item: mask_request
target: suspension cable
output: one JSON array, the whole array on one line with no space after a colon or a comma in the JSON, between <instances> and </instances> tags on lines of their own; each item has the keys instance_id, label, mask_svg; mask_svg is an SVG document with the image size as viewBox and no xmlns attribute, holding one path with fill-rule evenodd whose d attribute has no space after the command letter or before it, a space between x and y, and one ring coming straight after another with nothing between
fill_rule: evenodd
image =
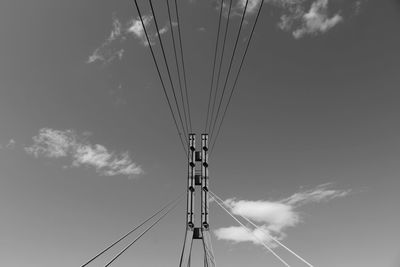
<instances>
[{"instance_id":1,"label":"suspension cable","mask_svg":"<svg viewBox=\"0 0 400 267\"><path fill-rule=\"evenodd\" d=\"M308 262L303 258L290 249L277 239L273 237L273 236L266 232L259 226L257 225L252 221L248 218L242 215L238 215L241 217L249 223L265 234L269 236L272 240L288 251L293 255L295 256L309 267L313 267L313 265ZM223 203L224 203L222 199L214 193L210 191L209 192L214 195L213 196L217 198ZM226 205L225 203L224 205Z\"/></svg>"},{"instance_id":2,"label":"suspension cable","mask_svg":"<svg viewBox=\"0 0 400 267\"><path fill-rule=\"evenodd\" d=\"M185 230L185 235L184 239L183 246L180 259L180 263L179 266L182 266L183 258L184 254L184 250L186 245L187 231L187 226Z\"/></svg>"},{"instance_id":3,"label":"suspension cable","mask_svg":"<svg viewBox=\"0 0 400 267\"><path fill-rule=\"evenodd\" d=\"M161 36L156 17L153 5L153 0L149 0L149 2L155 25L157 33L157 36L159 40L163 56L164 61L166 66L167 72L169 79L174 98L179 117L181 124L184 133L186 138L188 138L188 129L185 129L178 102L176 95L174 84L173 84L170 70L168 62L166 56L164 46L162 41Z\"/></svg>"},{"instance_id":4,"label":"suspension cable","mask_svg":"<svg viewBox=\"0 0 400 267\"><path fill-rule=\"evenodd\" d=\"M135 5L138 12L139 17L146 37L147 42L149 45L150 51L157 70L158 75L162 86L163 90L165 96L171 113L173 118L174 123L176 128L183 148L185 153L185 157L188 152L188 151L185 147L185 146L184 142L182 138L182 134L179 128L173 109L167 93L165 85L155 56L153 49L151 45L150 39L147 32L144 21L143 20L140 9L138 5L137 0L134 0ZM187 138L185 138L186 142L186 146L188 147Z\"/></svg>"},{"instance_id":5,"label":"suspension cable","mask_svg":"<svg viewBox=\"0 0 400 267\"><path fill-rule=\"evenodd\" d=\"M211 196L220 207L224 210L237 222L247 231L255 237L263 246L277 258L287 267L289 267L291 266L278 255L260 238L256 235L246 226L239 220L227 209L219 202L212 192L208 191L211 193Z\"/></svg>"},{"instance_id":6,"label":"suspension cable","mask_svg":"<svg viewBox=\"0 0 400 267\"><path fill-rule=\"evenodd\" d=\"M205 128L204 132L208 131L207 130L210 108L212 93L214 85L215 71L217 55L219 44L220 36L220 32L222 16L223 6L223 1L225 0L222 0L219 13L218 27L216 41L214 54L213 65L212 73L210 90L209 95L207 111L207 115L206 119Z\"/></svg>"},{"instance_id":7,"label":"suspension cable","mask_svg":"<svg viewBox=\"0 0 400 267\"><path fill-rule=\"evenodd\" d=\"M244 61L246 57L251 41L261 12L264 1L261 1L261 3L258 10L255 21L252 28L249 39L246 46L245 51L242 58L236 77L226 106L225 107L222 117L221 121L218 127L217 133L211 147L210 151L210 155L215 145L216 141L218 137L228 109L231 99L236 88L237 82L241 71L243 66Z\"/></svg>"},{"instance_id":8,"label":"suspension cable","mask_svg":"<svg viewBox=\"0 0 400 267\"><path fill-rule=\"evenodd\" d=\"M179 197L172 201L171 201L151 216L138 225L124 235L116 241L100 252L99 253L84 264L80 267L84 267L86 266L113 247L118 243L127 237L142 226L159 214L172 204L182 197L182 195L179 196Z\"/></svg>"},{"instance_id":9,"label":"suspension cable","mask_svg":"<svg viewBox=\"0 0 400 267\"><path fill-rule=\"evenodd\" d=\"M248 5L249 0L246 0L245 7L244 7L241 20L234 47L230 61L229 65L224 84L221 97L219 103L217 111L214 122L212 127L210 136L210 140L212 139L216 123L217 123L220 112L221 105L223 100L226 89L227 84L231 70L233 61L237 47L237 46L242 29L244 20Z\"/></svg>"},{"instance_id":10,"label":"suspension cable","mask_svg":"<svg viewBox=\"0 0 400 267\"><path fill-rule=\"evenodd\" d=\"M169 20L169 24L171 29L171 33L173 46L175 60L178 78L182 105L183 109L184 117L186 128L189 132L189 128L188 124L186 111L183 93L182 86L180 70L178 62L178 60L176 48L175 38L172 21L169 0L166 0L168 14Z\"/></svg>"},{"instance_id":11,"label":"suspension cable","mask_svg":"<svg viewBox=\"0 0 400 267\"><path fill-rule=\"evenodd\" d=\"M113 258L112 259L112 260L108 262L105 266L106 267L110 266L114 261L118 258L128 249L135 243L145 234L150 230L157 224L168 214L179 204L181 199L182 199L182 195L177 202L171 207L157 220L152 224L145 230L136 238L130 243Z\"/></svg>"},{"instance_id":12,"label":"suspension cable","mask_svg":"<svg viewBox=\"0 0 400 267\"><path fill-rule=\"evenodd\" d=\"M187 82L186 73L185 62L184 58L184 54L182 42L181 31L179 14L178 9L177 0L175 0L175 10L177 19L178 37L179 37L180 49L181 58L183 73L184 83L186 95L186 99L188 111L189 121L190 130L192 133L192 122L191 117L190 104L188 94Z\"/></svg>"},{"instance_id":13,"label":"suspension cable","mask_svg":"<svg viewBox=\"0 0 400 267\"><path fill-rule=\"evenodd\" d=\"M220 58L219 66L216 83L216 89L214 95L213 105L212 105L210 121L208 132L210 131L211 123L212 119L214 115L215 106L215 102L217 97L218 88L220 77L223 61L225 50L226 41L227 35L229 28L230 17L232 6L232 4L233 0L230 0L229 9L228 9L226 26L225 29L223 42L221 55ZM223 5L223 1L222 0L221 5Z\"/></svg>"}]
</instances>

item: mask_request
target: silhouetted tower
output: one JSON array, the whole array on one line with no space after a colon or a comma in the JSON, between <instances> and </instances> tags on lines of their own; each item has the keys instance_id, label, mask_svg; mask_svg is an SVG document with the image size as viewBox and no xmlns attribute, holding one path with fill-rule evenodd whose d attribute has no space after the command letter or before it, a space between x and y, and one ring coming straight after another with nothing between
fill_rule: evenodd
<instances>
[{"instance_id":1,"label":"silhouetted tower","mask_svg":"<svg viewBox=\"0 0 400 267\"><path fill-rule=\"evenodd\" d=\"M193 239L202 241L204 252L204 266L209 267L214 267L216 266L211 242L209 218L209 212L208 189L209 182L208 167L208 134L201 134L201 151L196 151L196 134L189 134L188 170L187 199L187 219L185 240L180 262L180 267L186 267L190 266ZM196 225L195 216L195 205L194 205L196 189L200 187L201 194L201 221L200 225ZM196 171L196 163L201 163L200 172Z\"/></svg>"}]
</instances>

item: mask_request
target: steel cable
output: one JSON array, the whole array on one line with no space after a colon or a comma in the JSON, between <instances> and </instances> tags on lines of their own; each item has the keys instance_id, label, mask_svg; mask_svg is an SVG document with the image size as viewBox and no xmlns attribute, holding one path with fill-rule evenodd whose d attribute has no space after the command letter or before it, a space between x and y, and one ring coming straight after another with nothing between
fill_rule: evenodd
<instances>
[{"instance_id":1,"label":"steel cable","mask_svg":"<svg viewBox=\"0 0 400 267\"><path fill-rule=\"evenodd\" d=\"M213 118L214 114L215 106L216 97L217 99L218 87L220 78L224 55L226 42L227 35L229 28L230 17L232 6L232 4L233 0L230 0L230 3L227 15L227 20L225 29L223 42L221 55L220 58L220 62L217 76L216 85L216 90L215 90L213 103L211 111L211 115L210 120L211 118L210 125L208 126L211 126L211 122ZM223 5L223 0L221 3L222 7ZM209 127L208 132L210 131L210 127Z\"/></svg>"},{"instance_id":2,"label":"steel cable","mask_svg":"<svg viewBox=\"0 0 400 267\"><path fill-rule=\"evenodd\" d=\"M149 0L151 10L156 28L157 36L159 40L163 56L164 61L166 66L167 72L169 79L174 98L179 117L183 131L187 140L188 136L188 129L185 129L185 128L182 117L178 102L176 95L174 84L173 84L170 70L168 62L166 56L163 42L162 41L160 32L155 13L153 4L153 0ZM151 43L149 43L149 46L151 46Z\"/></svg>"},{"instance_id":3,"label":"steel cable","mask_svg":"<svg viewBox=\"0 0 400 267\"><path fill-rule=\"evenodd\" d=\"M222 18L223 4L223 0L222 0L219 13L218 29L217 32L216 42L214 54L213 65L212 73L210 90L209 95L207 111L207 114L205 128L204 132L208 131L207 130L209 116L210 110L211 99L214 85L215 71L217 55L219 44L220 31Z\"/></svg>"},{"instance_id":4,"label":"steel cable","mask_svg":"<svg viewBox=\"0 0 400 267\"><path fill-rule=\"evenodd\" d=\"M179 84L179 87L181 96L181 100L184 114L184 118L187 131L189 131L189 127L188 124L186 111L182 86L180 70L178 62L178 60L176 48L175 38L172 21L171 14L170 6L169 4L169 0L166 0L168 15L169 19L169 23L171 31L172 40L174 53L175 60L177 72Z\"/></svg>"},{"instance_id":5,"label":"steel cable","mask_svg":"<svg viewBox=\"0 0 400 267\"><path fill-rule=\"evenodd\" d=\"M243 66L244 61L246 57L250 44L251 41L261 12L264 1L261 1L261 3L259 7L253 27L251 31L250 36L248 41L238 70L232 89L226 106L225 107L222 117L221 121L218 127L217 133L210 148L210 155L215 145L217 139L220 133L221 128L225 118L227 110L231 101L231 99L236 88L237 82L241 71Z\"/></svg>"},{"instance_id":6,"label":"steel cable","mask_svg":"<svg viewBox=\"0 0 400 267\"><path fill-rule=\"evenodd\" d=\"M144 235L150 230L157 224L168 214L179 204L182 197L180 197L178 201L171 207L158 219L147 228L137 237L123 249L104 266L107 267L109 266L117 259L127 250L134 244Z\"/></svg>"},{"instance_id":7,"label":"steel cable","mask_svg":"<svg viewBox=\"0 0 400 267\"><path fill-rule=\"evenodd\" d=\"M146 37L147 42L148 42L151 54L156 67L159 78L162 85L163 91L167 101L174 123L176 128L183 148L185 153L185 157L188 152L189 151L185 148L185 144L182 138L182 134L180 131L174 112L171 103L169 99L163 79L160 70L153 50L151 44L151 42L146 29L145 24L142 17L140 9L138 5L137 0L134 0L135 5L138 12L141 23ZM188 146L187 139L188 138L185 138L186 142L186 146Z\"/></svg>"},{"instance_id":8,"label":"steel cable","mask_svg":"<svg viewBox=\"0 0 400 267\"><path fill-rule=\"evenodd\" d=\"M233 60L234 59L239 39L242 29L244 20L248 5L249 0L246 0L245 7L244 7L241 20L234 47L230 61L229 65L224 84L221 97L219 103L217 111L214 122L212 127L210 136L210 140L212 140L213 135L216 123L218 120L220 110L226 89L227 84L232 66Z\"/></svg>"}]
</instances>

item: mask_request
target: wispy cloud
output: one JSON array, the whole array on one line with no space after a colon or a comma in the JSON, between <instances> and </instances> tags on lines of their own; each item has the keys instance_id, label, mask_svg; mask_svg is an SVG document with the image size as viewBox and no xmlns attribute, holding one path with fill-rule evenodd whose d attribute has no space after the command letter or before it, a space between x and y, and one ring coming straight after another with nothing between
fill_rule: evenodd
<instances>
[{"instance_id":1,"label":"wispy cloud","mask_svg":"<svg viewBox=\"0 0 400 267\"><path fill-rule=\"evenodd\" d=\"M123 48L115 46L113 43L119 39L120 43L124 41L123 35L123 31L121 23L119 19L114 16L113 17L112 29L107 39L103 43L103 44L94 50L92 54L88 57L87 63L91 63L98 62L108 63L116 59L120 59L121 61L124 52Z\"/></svg>"},{"instance_id":2,"label":"wispy cloud","mask_svg":"<svg viewBox=\"0 0 400 267\"><path fill-rule=\"evenodd\" d=\"M85 139L88 137L84 135L80 136L73 130L56 130L48 128L42 128L37 135L33 137L33 145L24 148L27 153L36 157L55 158L65 158L71 160L71 166L76 167L82 166L91 167L95 169L98 174L106 176L125 175L130 177L134 177L143 173L142 168L134 162L132 160L127 152L121 153L110 152L105 146L98 144L93 145Z\"/></svg>"},{"instance_id":3,"label":"wispy cloud","mask_svg":"<svg viewBox=\"0 0 400 267\"><path fill-rule=\"evenodd\" d=\"M129 19L126 23L122 23L120 19L115 16L113 16L112 30L107 39L97 48L93 52L88 58L87 63L101 62L106 64L111 62L117 59L121 60L124 54L125 50L122 46L129 37L133 37L139 41L142 45L147 46L149 45L147 41L140 17ZM150 15L143 15L142 17L143 21L148 33L151 44L152 45L156 44L153 40L157 37L157 33L149 29L153 21L153 17ZM168 32L169 28L169 22L166 22L164 26L159 29L159 34L162 35ZM177 25L176 22L172 22L173 27Z\"/></svg>"},{"instance_id":4,"label":"wispy cloud","mask_svg":"<svg viewBox=\"0 0 400 267\"><path fill-rule=\"evenodd\" d=\"M294 227L300 223L301 219L298 208L309 203L318 203L323 201L327 201L346 196L350 194L351 190L342 190L330 189L331 184L324 184L309 190L298 192L287 198L276 201L267 201L263 200L253 201L247 200L227 199L224 202L230 209L233 214L246 217L256 222L261 225L260 229L254 229L250 231L243 227L239 226L234 226L217 229L214 232L218 239L221 239L236 242L252 242L259 245L262 241L273 247L276 245L271 238L272 237L278 240L283 240L286 236L285 230L290 227Z\"/></svg>"},{"instance_id":5,"label":"wispy cloud","mask_svg":"<svg viewBox=\"0 0 400 267\"><path fill-rule=\"evenodd\" d=\"M130 21L130 25L127 30L127 32L132 33L134 37L135 37L140 40L143 45L149 45L146 39L144 29L141 21L139 16L139 18L133 19ZM152 22L153 18L153 17L149 15L145 15L142 17L145 27L147 27Z\"/></svg>"},{"instance_id":6,"label":"wispy cloud","mask_svg":"<svg viewBox=\"0 0 400 267\"><path fill-rule=\"evenodd\" d=\"M279 28L287 32L291 32L294 38L299 39L307 35L314 35L326 33L326 32L345 20L344 19L339 4L335 2L336 10L329 6L329 0L264 0L268 4L280 8L282 12L279 22L277 24ZM252 0L248 0L247 15L251 15L255 13L257 9L263 0ZM247 0L239 0L234 8L233 14L239 14L244 8ZM349 0L348 2L352 2L354 7L353 13L359 14L363 0ZM348 3L343 2L342 6L343 10Z\"/></svg>"},{"instance_id":7,"label":"wispy cloud","mask_svg":"<svg viewBox=\"0 0 400 267\"><path fill-rule=\"evenodd\" d=\"M4 145L0 144L0 149L6 149L13 150L15 147L16 143L14 139L10 139L6 145Z\"/></svg>"},{"instance_id":8,"label":"wispy cloud","mask_svg":"<svg viewBox=\"0 0 400 267\"><path fill-rule=\"evenodd\" d=\"M328 11L328 0L316 0L312 5L309 11L301 17L302 22L300 27L293 32L293 36L296 38L300 38L307 34L313 34L324 33L338 24L338 23L343 21L343 17L338 13L333 15L329 18Z\"/></svg>"}]
</instances>

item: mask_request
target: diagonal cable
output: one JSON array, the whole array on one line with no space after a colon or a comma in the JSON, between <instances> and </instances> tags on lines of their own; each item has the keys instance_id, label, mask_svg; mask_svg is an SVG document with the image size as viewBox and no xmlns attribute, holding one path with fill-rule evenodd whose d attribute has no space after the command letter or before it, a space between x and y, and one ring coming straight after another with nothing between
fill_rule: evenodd
<instances>
[{"instance_id":1,"label":"diagonal cable","mask_svg":"<svg viewBox=\"0 0 400 267\"><path fill-rule=\"evenodd\" d=\"M173 84L170 70L166 55L159 28L153 5L153 0L149 0L149 2L155 25L157 33L157 36L159 40L163 56L164 61L166 66L167 72L169 78L170 84L173 94L176 106L181 124L184 133L186 138L188 138L188 129L185 129L181 113L176 95L174 84ZM151 44L148 45L151 46Z\"/></svg>"},{"instance_id":2,"label":"diagonal cable","mask_svg":"<svg viewBox=\"0 0 400 267\"><path fill-rule=\"evenodd\" d=\"M106 267L110 266L113 262L117 259L127 250L134 244L145 234L150 230L157 224L179 204L182 197L180 197L178 201L171 207L158 219L152 224L136 238L128 245L115 256L112 260L108 262L105 266Z\"/></svg>"},{"instance_id":3,"label":"diagonal cable","mask_svg":"<svg viewBox=\"0 0 400 267\"><path fill-rule=\"evenodd\" d=\"M180 93L184 116L185 124L187 131L189 131L189 128L187 118L187 113L186 111L184 98L182 86L180 70L178 62L177 52L176 47L174 31L172 22L171 13L170 7L169 0L166 0L168 14L169 20L169 26L170 24L172 38L173 46L175 60L177 72L179 84Z\"/></svg>"},{"instance_id":4,"label":"diagonal cable","mask_svg":"<svg viewBox=\"0 0 400 267\"><path fill-rule=\"evenodd\" d=\"M248 5L249 1L250 0L246 0L245 7L244 7L241 20L234 47L230 61L228 69L225 80L221 97L219 103L217 111L214 122L212 127L210 136L210 140L212 140L215 127L216 123L218 120L219 115L221 106L224 96L226 89L227 84L231 70L234 57L236 52L237 46L242 29L244 20Z\"/></svg>"},{"instance_id":5,"label":"diagonal cable","mask_svg":"<svg viewBox=\"0 0 400 267\"><path fill-rule=\"evenodd\" d=\"M209 117L211 100L214 84L216 62L218 49L219 45L221 25L222 18L223 4L223 0L222 0L219 13L218 29L217 32L216 42L214 54L213 65L212 71L211 84L209 94L208 104L207 111L207 115L206 119L205 128L204 132L208 131L207 130L208 123Z\"/></svg>"},{"instance_id":6,"label":"diagonal cable","mask_svg":"<svg viewBox=\"0 0 400 267\"><path fill-rule=\"evenodd\" d=\"M269 238L284 248L308 266L311 267L313 267L313 265L308 262L303 258L286 246L281 242L277 239L273 237L273 236L266 232L260 227L253 222L248 218L242 215L238 215L241 217L249 223L265 234L269 236ZM217 199L223 203L224 203L222 199L214 193L210 191L209 191L214 197L219 198Z\"/></svg>"},{"instance_id":7,"label":"diagonal cable","mask_svg":"<svg viewBox=\"0 0 400 267\"><path fill-rule=\"evenodd\" d=\"M182 138L182 134L179 128L173 109L167 93L165 85L155 56L153 49L151 45L150 39L147 32L144 21L143 20L140 9L138 5L137 0L134 0L135 5L138 12L141 23L146 37L147 42L149 45L150 51L157 70L158 75L162 86L163 90L165 96L171 113L173 118L174 123L178 133L182 146L184 150L185 154L189 152L188 151L185 147L185 146L184 142ZM187 139L188 138L185 138L186 142L186 146L188 146Z\"/></svg>"},{"instance_id":8,"label":"diagonal cable","mask_svg":"<svg viewBox=\"0 0 400 267\"><path fill-rule=\"evenodd\" d=\"M258 10L255 21L252 28L249 39L246 46L245 51L242 58L236 77L226 106L225 107L222 117L221 121L218 127L217 133L213 142L211 146L210 153L210 155L215 145L217 139L220 133L221 128L225 118L231 99L236 88L237 82L241 71L243 66L244 61L246 57L251 41L261 12L264 1L261 1L261 3Z\"/></svg>"},{"instance_id":9,"label":"diagonal cable","mask_svg":"<svg viewBox=\"0 0 400 267\"><path fill-rule=\"evenodd\" d=\"M86 266L102 255L117 244L118 243L127 237L131 234L149 221L162 212L173 203L180 199L183 196L181 195L176 199L172 201L171 201L155 213L151 216L138 225L136 226L130 231L124 235L116 241L100 252L99 253L84 264L80 267L84 267Z\"/></svg>"},{"instance_id":10,"label":"diagonal cable","mask_svg":"<svg viewBox=\"0 0 400 267\"><path fill-rule=\"evenodd\" d=\"M211 194L211 196L220 207L224 210L237 222L245 229L257 239L263 246L277 258L287 267L289 267L291 266L278 255L262 240L257 236L246 226L239 220L227 209L219 202L215 196L214 198L214 194L210 192Z\"/></svg>"},{"instance_id":11,"label":"diagonal cable","mask_svg":"<svg viewBox=\"0 0 400 267\"><path fill-rule=\"evenodd\" d=\"M184 83L186 96L186 100L187 104L189 121L190 132L192 132L192 122L191 117L190 104L188 94L187 82L184 55L182 41L181 33L180 20L178 9L177 0L175 0L175 10L177 19L178 37L179 37L180 49L181 58L183 73Z\"/></svg>"},{"instance_id":12,"label":"diagonal cable","mask_svg":"<svg viewBox=\"0 0 400 267\"><path fill-rule=\"evenodd\" d=\"M232 4L233 0L230 0L229 9L228 9L226 26L225 29L223 42L221 55L220 58L219 66L216 83L216 89L214 95L213 105L212 105L210 121L208 132L210 131L211 123L212 119L214 115L215 106L220 78L223 61L225 50L226 41L227 35L229 28L230 17L232 6ZM223 5L223 1L222 0L221 5Z\"/></svg>"},{"instance_id":13,"label":"diagonal cable","mask_svg":"<svg viewBox=\"0 0 400 267\"><path fill-rule=\"evenodd\" d=\"M183 246L180 259L180 262L179 266L182 266L183 257L184 255L184 251L186 243L187 233L187 227L185 230L185 235L184 239Z\"/></svg>"}]
</instances>

